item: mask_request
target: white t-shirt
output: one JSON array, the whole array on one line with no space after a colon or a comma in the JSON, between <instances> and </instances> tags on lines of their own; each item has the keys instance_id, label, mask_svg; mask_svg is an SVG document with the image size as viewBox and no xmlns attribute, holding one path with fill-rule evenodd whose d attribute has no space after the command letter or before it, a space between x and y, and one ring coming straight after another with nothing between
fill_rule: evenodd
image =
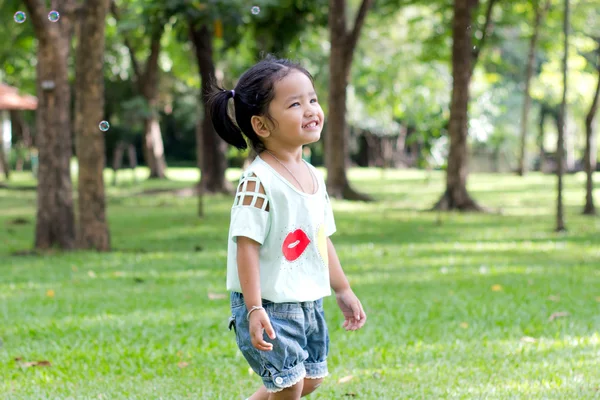
<instances>
[{"instance_id":1,"label":"white t-shirt","mask_svg":"<svg viewBox=\"0 0 600 400\"><path fill-rule=\"evenodd\" d=\"M259 252L261 297L274 302L295 302L312 301L331 295L328 264L327 237L333 234L336 230L333 214L323 177L313 166L307 163L317 180L318 190L313 194L307 194L300 191L258 156L242 174L231 211L231 219L228 240L227 281L227 290L241 292L237 262L237 236L244 236L252 239L261 244ZM248 203L248 196L253 199L250 205L244 205L244 197ZM265 194L259 193L259 185L263 187Z\"/></svg>"}]
</instances>

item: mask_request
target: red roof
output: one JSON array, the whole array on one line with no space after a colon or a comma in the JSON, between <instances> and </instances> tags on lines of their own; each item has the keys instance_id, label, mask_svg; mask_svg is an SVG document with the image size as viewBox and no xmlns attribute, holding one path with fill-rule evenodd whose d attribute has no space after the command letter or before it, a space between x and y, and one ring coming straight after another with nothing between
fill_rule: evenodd
<instances>
[{"instance_id":1,"label":"red roof","mask_svg":"<svg viewBox=\"0 0 600 400\"><path fill-rule=\"evenodd\" d=\"M4 84L0 84L0 110L36 110L38 102L36 96L26 95L20 95L17 88Z\"/></svg>"}]
</instances>

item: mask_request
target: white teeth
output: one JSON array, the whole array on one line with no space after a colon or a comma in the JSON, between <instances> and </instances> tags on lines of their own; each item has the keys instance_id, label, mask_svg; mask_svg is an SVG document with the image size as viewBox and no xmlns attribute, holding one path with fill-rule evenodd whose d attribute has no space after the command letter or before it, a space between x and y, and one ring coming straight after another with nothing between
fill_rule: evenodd
<instances>
[{"instance_id":1,"label":"white teeth","mask_svg":"<svg viewBox=\"0 0 600 400\"><path fill-rule=\"evenodd\" d=\"M312 128L317 126L317 122L313 122L305 126L305 128Z\"/></svg>"}]
</instances>

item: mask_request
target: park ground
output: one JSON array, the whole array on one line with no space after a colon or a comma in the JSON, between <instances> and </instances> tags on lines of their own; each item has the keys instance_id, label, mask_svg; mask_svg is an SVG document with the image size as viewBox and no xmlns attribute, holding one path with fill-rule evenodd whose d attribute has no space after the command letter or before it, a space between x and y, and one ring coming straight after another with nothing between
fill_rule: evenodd
<instances>
[{"instance_id":1,"label":"park ground","mask_svg":"<svg viewBox=\"0 0 600 400\"><path fill-rule=\"evenodd\" d=\"M331 334L330 375L312 399L577 399L600 398L600 219L580 216L584 197L584 174L566 176L566 233L554 233L555 177L533 173L524 178L508 175L472 174L468 185L475 199L495 212L487 214L441 214L426 211L442 192L444 175L440 172L351 169L349 174L354 186L380 200L373 204L333 200L338 231L332 238L349 279L369 315L364 329L350 334L342 329L342 317L332 297L326 299L325 308ZM167 182L144 181L136 185L124 171L117 187L108 186L107 196L113 251L109 253L80 252L34 255L27 252L32 248L36 199L32 181L27 174L15 174L11 189L0 189L0 399L243 399L259 385L235 345L234 334L227 329L229 311L225 288L226 239L231 198L223 195L206 198L206 219L196 218L197 199L157 191L144 195L144 190L188 188L199 178L195 169L172 168ZM228 178L235 180L240 170L228 170Z\"/></svg>"}]
</instances>

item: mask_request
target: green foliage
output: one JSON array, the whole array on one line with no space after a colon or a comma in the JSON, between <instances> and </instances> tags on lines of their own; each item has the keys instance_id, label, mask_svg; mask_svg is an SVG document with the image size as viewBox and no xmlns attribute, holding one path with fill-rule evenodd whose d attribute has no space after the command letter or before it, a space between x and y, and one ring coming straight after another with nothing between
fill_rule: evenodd
<instances>
[{"instance_id":1,"label":"green foliage","mask_svg":"<svg viewBox=\"0 0 600 400\"><path fill-rule=\"evenodd\" d=\"M233 87L240 74L267 52L301 61L314 76L319 99L327 116L329 73L329 32L327 28L328 2L324 0L257 0L253 2L238 0L171 0L167 2L129 1L119 0L120 22L108 15L106 30L105 78L106 86L106 117L129 139L139 140L140 118L151 110L136 97L130 56L123 42L123 34L127 34L141 63L147 58L151 34L163 26L159 101L154 111L169 115L165 110L172 109L174 113L160 123L169 131L165 136L166 151L175 151L170 157L188 159L188 153L178 151L193 146L195 123L202 116L198 106L200 79L193 46L189 39L189 26L205 25L213 35L214 57L218 75L227 89ZM412 139L422 143L426 152L433 151L443 155L452 79L450 67L453 3L449 0L377 0L369 12L354 58L348 90L348 119L354 127L382 135L395 135L401 127L413 127L416 132ZM479 147L516 153L523 98L525 67L534 14L534 4L543 1L517 0L512 2L499 1L494 10L492 28L478 62L472 82L470 112L471 141ZM598 0L572 0L572 23L569 77L568 110L578 146L582 144L583 118L590 105L597 77L591 61L596 43L586 35L600 32ZM558 104L562 90L560 66L562 46L562 2L552 1L552 6L542 23L532 83L533 104L529 130L535 132L537 111L542 104L552 107ZM36 44L30 22L17 24L10 21L0 27L0 36L7 39L0 44L0 79L29 93L35 93ZM479 46L488 0L481 0L470 29L475 46ZM23 6L19 0L0 0L0 13L9 16ZM360 0L348 0L348 26L353 22ZM554 142L555 128L549 125L547 141ZM258 15L251 12L253 5L260 8ZM533 140L527 144L533 150Z\"/></svg>"},{"instance_id":2,"label":"green foliage","mask_svg":"<svg viewBox=\"0 0 600 400\"><path fill-rule=\"evenodd\" d=\"M0 14L4 17L3 22L0 26L0 37L2 40L0 44L0 81L16 87L22 92L33 95L36 93L35 68L37 53L37 43L31 22L28 18L24 23L16 23L13 19L13 15L18 11L27 11L21 1L13 0L0 0Z\"/></svg>"},{"instance_id":3,"label":"green foliage","mask_svg":"<svg viewBox=\"0 0 600 400\"><path fill-rule=\"evenodd\" d=\"M531 174L524 179L506 175L471 175L470 191L487 206L503 209L505 215L447 214L439 225L437 214L418 211L431 204L443 188L443 174L434 172L426 185L427 174L417 171L388 171L350 169L352 184L378 198L378 204L332 201L338 230L332 238L343 266L369 317L363 330L348 334L341 327L342 318L333 297L325 298L325 310L331 337L329 375L314 397L323 399L468 398L507 399L518 395L528 399L565 398L594 398L600 376L600 364L597 357L600 248L599 221L581 216L582 176L565 176L568 233L553 233L554 177ZM236 347L233 331L226 330L230 313L225 284L226 237L232 198L226 196L206 197L209 213L203 221L196 219L196 198L181 198L170 193L139 195L142 190L189 188L198 181L197 169L172 169L167 182L144 181L137 185L123 180L118 188L108 187L108 212L114 249L111 253L81 252L52 252L43 256L9 254L31 248L35 214L35 191L0 189L0 313L3 323L0 332L0 392L14 400L37 398L96 398L129 399L170 398L221 399L246 398L260 385ZM25 187L34 183L25 174L15 174L15 186ZM52 366L27 367L26 362L48 360ZM228 179L238 178L239 170L229 170ZM568 312L566 316L550 319L556 312ZM343 377L352 377L347 383L337 383Z\"/></svg>"}]
</instances>

